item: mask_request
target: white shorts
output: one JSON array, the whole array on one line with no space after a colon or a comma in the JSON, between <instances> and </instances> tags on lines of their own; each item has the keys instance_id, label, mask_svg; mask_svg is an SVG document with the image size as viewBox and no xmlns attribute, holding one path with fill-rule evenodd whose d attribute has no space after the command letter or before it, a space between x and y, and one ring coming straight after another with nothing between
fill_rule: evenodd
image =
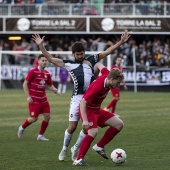
<instances>
[{"instance_id":1,"label":"white shorts","mask_svg":"<svg viewBox=\"0 0 170 170\"><path fill-rule=\"evenodd\" d=\"M79 114L79 106L81 99L82 101L83 95L75 95L77 96L73 96L71 99L70 107L69 114L69 121L79 121L79 117L80 119Z\"/></svg>"}]
</instances>

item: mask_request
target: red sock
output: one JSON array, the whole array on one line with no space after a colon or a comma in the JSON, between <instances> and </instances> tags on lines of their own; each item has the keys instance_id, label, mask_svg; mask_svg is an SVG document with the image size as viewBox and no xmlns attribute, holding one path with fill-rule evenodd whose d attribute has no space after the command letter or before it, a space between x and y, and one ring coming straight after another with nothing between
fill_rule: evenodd
<instances>
[{"instance_id":1,"label":"red sock","mask_svg":"<svg viewBox=\"0 0 170 170\"><path fill-rule=\"evenodd\" d=\"M119 134L119 130L113 127L109 127L111 128L107 129L104 135L101 139L97 144L97 146L102 147L100 148L104 148L104 146L110 142L117 134L118 132Z\"/></svg>"},{"instance_id":2,"label":"red sock","mask_svg":"<svg viewBox=\"0 0 170 170\"><path fill-rule=\"evenodd\" d=\"M43 135L45 131L48 126L49 122L47 122L43 120L41 126L41 128L39 132L40 135Z\"/></svg>"},{"instance_id":3,"label":"red sock","mask_svg":"<svg viewBox=\"0 0 170 170\"><path fill-rule=\"evenodd\" d=\"M106 108L108 109L112 107L112 113L114 113L115 112L116 104L118 100L114 99L113 99Z\"/></svg>"},{"instance_id":4,"label":"red sock","mask_svg":"<svg viewBox=\"0 0 170 170\"><path fill-rule=\"evenodd\" d=\"M24 129L30 125L32 123L29 123L27 119L26 119L24 123L22 125L23 130Z\"/></svg>"},{"instance_id":5,"label":"red sock","mask_svg":"<svg viewBox=\"0 0 170 170\"><path fill-rule=\"evenodd\" d=\"M112 113L115 113L117 101L119 100L116 100L112 107Z\"/></svg>"},{"instance_id":6,"label":"red sock","mask_svg":"<svg viewBox=\"0 0 170 170\"><path fill-rule=\"evenodd\" d=\"M83 140L81 144L80 149L78 153L77 160L82 159L83 159L87 152L91 144L94 139L94 138L88 135L86 135L86 136Z\"/></svg>"}]
</instances>

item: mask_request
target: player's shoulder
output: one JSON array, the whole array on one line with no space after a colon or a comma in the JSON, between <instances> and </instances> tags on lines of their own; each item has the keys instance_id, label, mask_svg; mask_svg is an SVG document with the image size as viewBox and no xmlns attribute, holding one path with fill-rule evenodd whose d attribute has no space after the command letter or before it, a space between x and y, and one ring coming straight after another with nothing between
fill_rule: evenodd
<instances>
[{"instance_id":1,"label":"player's shoulder","mask_svg":"<svg viewBox=\"0 0 170 170\"><path fill-rule=\"evenodd\" d=\"M103 69L102 67L101 74L104 75L108 75L109 74L109 70L105 67Z\"/></svg>"},{"instance_id":2,"label":"player's shoulder","mask_svg":"<svg viewBox=\"0 0 170 170\"><path fill-rule=\"evenodd\" d=\"M87 60L91 60L93 57L93 59L99 56L100 53L96 53L98 54L86 55L85 56L86 61Z\"/></svg>"},{"instance_id":3,"label":"player's shoulder","mask_svg":"<svg viewBox=\"0 0 170 170\"><path fill-rule=\"evenodd\" d=\"M45 71L44 69L45 74L50 74L50 72L49 71L45 69Z\"/></svg>"},{"instance_id":4,"label":"player's shoulder","mask_svg":"<svg viewBox=\"0 0 170 170\"><path fill-rule=\"evenodd\" d=\"M112 65L111 69L117 68L117 66L116 65Z\"/></svg>"},{"instance_id":5,"label":"player's shoulder","mask_svg":"<svg viewBox=\"0 0 170 170\"><path fill-rule=\"evenodd\" d=\"M120 66L120 69L123 70L123 68L124 67Z\"/></svg>"},{"instance_id":6,"label":"player's shoulder","mask_svg":"<svg viewBox=\"0 0 170 170\"><path fill-rule=\"evenodd\" d=\"M71 64L75 64L76 62L72 60L64 60L62 61L66 64L67 63Z\"/></svg>"}]
</instances>

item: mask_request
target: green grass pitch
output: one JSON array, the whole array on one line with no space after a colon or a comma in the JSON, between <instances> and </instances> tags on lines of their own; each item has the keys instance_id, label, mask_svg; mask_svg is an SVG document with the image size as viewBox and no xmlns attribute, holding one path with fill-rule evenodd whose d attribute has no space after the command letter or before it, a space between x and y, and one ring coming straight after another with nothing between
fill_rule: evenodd
<instances>
[{"instance_id":1,"label":"green grass pitch","mask_svg":"<svg viewBox=\"0 0 170 170\"><path fill-rule=\"evenodd\" d=\"M81 121L79 124L78 128L73 136L68 152L68 155L66 161L60 162L58 159L58 155L61 149L63 141L63 135L68 123L68 114L71 92L69 90L66 95L60 96L54 95L51 91L46 91L51 105L51 118L49 126L45 134L46 137L50 139L48 142L36 141L37 134L42 120L42 116L40 116L37 122L28 127L25 131L22 139L18 139L17 134L18 127L28 116L28 112L26 98L23 90L1 90L0 93L0 170L73 170L83 169L90 170L170 170L170 93L160 93L146 92L148 93L140 92L136 93L132 92L121 92L121 99L117 105L117 112L121 117L125 124L123 130L105 148L107 155L110 156L111 151L116 148L121 148L125 150L127 154L127 162L121 165L116 165L109 160L105 160L96 153L90 148L85 158L85 160L92 166L86 167L76 167L72 165L70 149L74 143L81 128ZM105 129L99 128L99 133L92 145L93 146L102 135ZM109 93L102 106L103 108L111 99L111 94Z\"/></svg>"}]
</instances>

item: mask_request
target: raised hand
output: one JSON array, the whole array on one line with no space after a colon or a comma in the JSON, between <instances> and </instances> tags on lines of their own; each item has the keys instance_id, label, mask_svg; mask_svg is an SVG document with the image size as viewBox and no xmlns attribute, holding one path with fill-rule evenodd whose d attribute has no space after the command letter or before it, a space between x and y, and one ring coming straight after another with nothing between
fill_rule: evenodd
<instances>
[{"instance_id":1,"label":"raised hand","mask_svg":"<svg viewBox=\"0 0 170 170\"><path fill-rule=\"evenodd\" d=\"M41 38L39 34L36 34L32 35L32 40L35 41L35 42L38 46L42 44L44 41L45 36L44 36Z\"/></svg>"},{"instance_id":2,"label":"raised hand","mask_svg":"<svg viewBox=\"0 0 170 170\"><path fill-rule=\"evenodd\" d=\"M129 35L128 30L124 30L126 31L121 35L121 40L123 43L127 41L131 35Z\"/></svg>"}]
</instances>

